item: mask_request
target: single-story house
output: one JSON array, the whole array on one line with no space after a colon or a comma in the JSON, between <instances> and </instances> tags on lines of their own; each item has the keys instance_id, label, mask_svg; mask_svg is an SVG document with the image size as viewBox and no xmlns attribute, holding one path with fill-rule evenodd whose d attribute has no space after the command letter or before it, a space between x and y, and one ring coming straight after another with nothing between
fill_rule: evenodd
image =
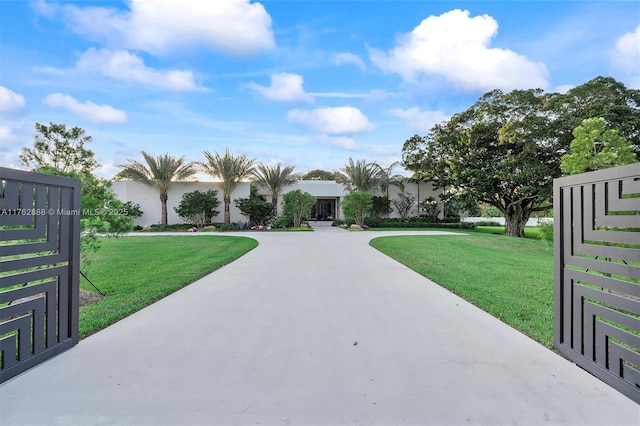
<instances>
[{"instance_id":1,"label":"single-story house","mask_svg":"<svg viewBox=\"0 0 640 426\"><path fill-rule=\"evenodd\" d=\"M309 193L318 199L312 213L312 217L317 220L345 219L341 207L341 199L350 192L341 184L331 181L300 180L284 189L278 200L278 212L282 213L282 194L298 189ZM136 220L136 224L142 226L161 223L161 205L158 192L152 188L137 182L129 181L114 181L112 187L118 199L124 202L128 201L139 204L144 215ZM219 215L213 218L213 222L222 222L224 208L220 186L220 182L208 182L191 181L187 182L176 182L169 191L167 204L168 212L168 224L184 222L175 212L174 207L178 206L183 194L197 190L203 191L212 190L218 190L218 197L220 201ZM432 182L405 182L404 191L413 195L416 199L415 215L419 203L430 197L439 201L440 190L434 190ZM236 206L232 200L249 197L250 187L250 182L240 182L232 194L231 199L230 213L232 222L239 222L248 220ZM392 185L389 189L389 196L391 200L396 199L400 190ZM271 201L270 193L260 187L259 194ZM388 217L399 217L398 212L394 209Z\"/></svg>"}]
</instances>

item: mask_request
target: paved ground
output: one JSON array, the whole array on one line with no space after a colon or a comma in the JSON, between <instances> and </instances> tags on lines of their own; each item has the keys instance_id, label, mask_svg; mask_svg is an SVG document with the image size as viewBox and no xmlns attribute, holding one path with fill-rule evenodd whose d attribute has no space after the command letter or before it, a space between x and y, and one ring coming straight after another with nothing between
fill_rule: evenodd
<instances>
[{"instance_id":1,"label":"paved ground","mask_svg":"<svg viewBox=\"0 0 640 426\"><path fill-rule=\"evenodd\" d=\"M333 229L320 229L313 233L254 233L261 245L237 261L132 316L84 340L73 349L0 386L0 425L22 424L211 425L415 425L438 424L589 424L616 425L640 423L640 406L561 357L368 246L369 238L383 233L354 233Z\"/></svg>"}]
</instances>

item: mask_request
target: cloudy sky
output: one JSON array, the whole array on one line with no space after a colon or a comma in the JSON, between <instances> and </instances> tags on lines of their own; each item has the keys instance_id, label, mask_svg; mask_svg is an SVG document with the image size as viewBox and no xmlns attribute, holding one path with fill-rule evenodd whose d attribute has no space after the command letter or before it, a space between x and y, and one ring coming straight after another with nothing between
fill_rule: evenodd
<instances>
[{"instance_id":1,"label":"cloudy sky","mask_svg":"<svg viewBox=\"0 0 640 426\"><path fill-rule=\"evenodd\" d=\"M636 1L322 1L246 0L14 1L0 0L0 166L21 168L17 157L21 147L33 145L34 123L61 123L84 128L91 137L102 177L112 177L128 158L141 159L140 153L184 155L187 160L202 161L202 150L247 154L266 164L287 163L302 172L318 168L336 171L352 157L387 165L401 158L402 143L413 134L424 134L431 126L472 105L483 93L496 88L504 90L538 88L561 92L601 75L614 77L628 87L640 89L640 3Z\"/></svg>"}]
</instances>

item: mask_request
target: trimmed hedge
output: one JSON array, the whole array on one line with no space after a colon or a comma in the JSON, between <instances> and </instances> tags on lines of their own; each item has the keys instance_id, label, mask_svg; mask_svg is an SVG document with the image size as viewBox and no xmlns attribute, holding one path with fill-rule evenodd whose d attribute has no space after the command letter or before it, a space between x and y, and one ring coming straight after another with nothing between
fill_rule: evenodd
<instances>
[{"instance_id":1,"label":"trimmed hedge","mask_svg":"<svg viewBox=\"0 0 640 426\"><path fill-rule=\"evenodd\" d=\"M419 222L409 222L405 223L401 222L383 222L374 228L438 228L461 229L475 229L476 225L473 223L458 222L456 223L441 223Z\"/></svg>"}]
</instances>

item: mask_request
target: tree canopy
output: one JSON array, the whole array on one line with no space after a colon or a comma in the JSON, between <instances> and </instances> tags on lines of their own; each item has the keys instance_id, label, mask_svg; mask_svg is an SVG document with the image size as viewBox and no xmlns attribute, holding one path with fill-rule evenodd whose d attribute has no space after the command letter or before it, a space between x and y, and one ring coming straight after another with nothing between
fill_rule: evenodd
<instances>
[{"instance_id":1,"label":"tree canopy","mask_svg":"<svg viewBox=\"0 0 640 426\"><path fill-rule=\"evenodd\" d=\"M364 159L355 161L350 157L349 162L341 170L344 176L340 181L350 190L355 191L372 192L381 186L385 177L387 177L383 168L374 162L367 162Z\"/></svg>"},{"instance_id":2,"label":"tree canopy","mask_svg":"<svg viewBox=\"0 0 640 426\"><path fill-rule=\"evenodd\" d=\"M254 159L250 159L246 154L235 156L227 148L224 155L220 155L217 151L212 154L208 151L202 151L207 161L199 163L205 172L211 176L221 180L221 188L223 193L224 211L224 223L230 223L230 212L231 194L241 180L249 176L253 171Z\"/></svg>"},{"instance_id":3,"label":"tree canopy","mask_svg":"<svg viewBox=\"0 0 640 426\"><path fill-rule=\"evenodd\" d=\"M507 223L506 235L524 236L524 226L532 212L547 209L552 193L552 180L559 175L558 139L554 136L549 120L543 109L548 97L539 90L515 91L505 94L497 90L486 94L469 109L452 117L447 123L436 125L426 137L414 136L405 143L403 150L405 166L422 177L433 180L438 187L454 187L458 193L472 194L476 200L495 206L504 214Z\"/></svg>"},{"instance_id":4,"label":"tree canopy","mask_svg":"<svg viewBox=\"0 0 640 426\"><path fill-rule=\"evenodd\" d=\"M299 176L297 173L294 173L295 166L288 166L282 167L281 162L274 166L267 166L263 164L259 164L254 170L252 174L252 179L254 183L270 192L274 213L277 217L277 203L278 197L284 188L294 183L298 180Z\"/></svg>"},{"instance_id":5,"label":"tree canopy","mask_svg":"<svg viewBox=\"0 0 640 426\"><path fill-rule=\"evenodd\" d=\"M92 137L86 134L85 129L75 126L68 130L65 124L57 124L51 122L48 126L40 123L36 123L33 148L22 148L19 158L23 165L35 171L42 171L46 168L64 173L74 172L83 173L91 173L99 166L92 151L84 147L92 141Z\"/></svg>"},{"instance_id":6,"label":"tree canopy","mask_svg":"<svg viewBox=\"0 0 640 426\"><path fill-rule=\"evenodd\" d=\"M501 211L506 220L506 235L524 237L524 226L532 213L549 209L552 198L552 180L561 175L560 163L562 155L567 152L574 137L573 130L585 119L602 117L609 128L619 130L621 136L632 141L636 155L640 152L640 91L630 89L611 78L599 77L562 94L552 93L546 94L541 90L515 90L506 94L498 90L488 92L468 109L455 115L448 121L434 126L426 136L415 135L405 142L403 152L405 166L414 173L415 179L432 179L437 186L462 199L471 199L491 205Z\"/></svg>"},{"instance_id":7,"label":"tree canopy","mask_svg":"<svg viewBox=\"0 0 640 426\"><path fill-rule=\"evenodd\" d=\"M120 165L121 171L116 175L116 179L133 180L153 188L158 191L161 203L161 223L166 225L168 213L167 208L168 192L175 182L188 179L196 173L195 163L190 162L186 164L184 156L176 158L168 154L160 155L155 158L143 150L142 155L146 163L144 164L135 160L129 159L128 164Z\"/></svg>"},{"instance_id":8,"label":"tree canopy","mask_svg":"<svg viewBox=\"0 0 640 426\"><path fill-rule=\"evenodd\" d=\"M574 138L570 145L569 152L561 157L561 168L564 174L570 175L633 163L636 159L631 142L620 136L617 129L608 129L604 119L600 117L584 120L573 132Z\"/></svg>"}]
</instances>

